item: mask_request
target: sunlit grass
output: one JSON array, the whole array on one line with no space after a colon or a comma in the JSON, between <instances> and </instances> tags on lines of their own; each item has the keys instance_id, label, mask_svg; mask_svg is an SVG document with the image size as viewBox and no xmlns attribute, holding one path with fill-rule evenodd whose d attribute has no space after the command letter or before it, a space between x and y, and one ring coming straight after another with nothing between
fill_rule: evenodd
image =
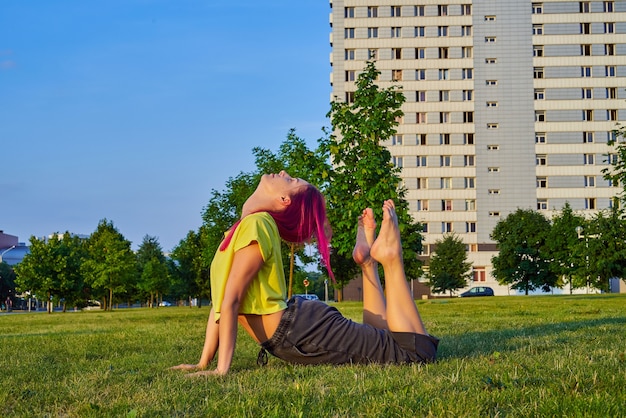
<instances>
[{"instance_id":1,"label":"sunlit grass","mask_svg":"<svg viewBox=\"0 0 626 418\"><path fill-rule=\"evenodd\" d=\"M167 367L183 362L195 362L200 354L208 308L180 308L138 309L98 312L13 314L0 316L0 416L98 417L103 416L258 417L329 416L333 417L480 416L624 416L626 405L626 295L583 295L575 296L506 297L418 301L418 306L430 332L442 339L437 364L400 366L291 366L271 357L267 367L256 366L257 346L249 337L241 333L231 374L225 377L187 379L182 372L167 371ZM360 320L361 304L344 303L336 305L345 315Z\"/></svg>"}]
</instances>

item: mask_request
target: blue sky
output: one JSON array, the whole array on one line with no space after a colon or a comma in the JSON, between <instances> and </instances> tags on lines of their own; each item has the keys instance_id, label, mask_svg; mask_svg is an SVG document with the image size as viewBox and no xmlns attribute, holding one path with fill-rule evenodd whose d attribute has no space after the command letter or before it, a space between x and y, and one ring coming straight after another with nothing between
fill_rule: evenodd
<instances>
[{"instance_id":1,"label":"blue sky","mask_svg":"<svg viewBox=\"0 0 626 418\"><path fill-rule=\"evenodd\" d=\"M190 231L201 226L201 213L213 189L223 190L226 179L254 168L252 150L256 145L276 151L291 127L313 147L327 122L330 93L329 2L322 0L229 1L225 0L117 0L97 1L71 0L2 0L0 7L0 229L27 243L31 235L40 236L67 231L82 234L92 233L101 219L108 218L136 249L145 235L157 237L164 250L169 251Z\"/></svg>"}]
</instances>

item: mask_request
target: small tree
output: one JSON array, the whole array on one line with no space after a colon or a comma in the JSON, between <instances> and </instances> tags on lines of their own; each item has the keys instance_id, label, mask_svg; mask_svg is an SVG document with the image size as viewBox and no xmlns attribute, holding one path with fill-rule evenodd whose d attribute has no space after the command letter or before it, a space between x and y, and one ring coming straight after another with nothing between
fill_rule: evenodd
<instances>
[{"instance_id":1,"label":"small tree","mask_svg":"<svg viewBox=\"0 0 626 418\"><path fill-rule=\"evenodd\" d=\"M442 240L438 240L435 244L435 253L430 257L429 270L427 276L431 290L435 293L442 293L449 292L451 297L453 292L466 286L468 281L471 277L471 263L467 262L467 255L465 245L462 240L453 234L447 234Z\"/></svg>"}]
</instances>

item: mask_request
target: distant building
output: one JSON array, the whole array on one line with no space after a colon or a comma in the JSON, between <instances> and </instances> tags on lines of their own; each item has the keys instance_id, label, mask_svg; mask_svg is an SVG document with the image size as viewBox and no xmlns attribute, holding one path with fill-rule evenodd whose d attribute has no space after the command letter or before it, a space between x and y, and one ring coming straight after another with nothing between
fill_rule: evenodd
<instances>
[{"instance_id":1,"label":"distant building","mask_svg":"<svg viewBox=\"0 0 626 418\"><path fill-rule=\"evenodd\" d=\"M18 237L4 233L4 231L0 230L0 262L5 262L10 265L13 266L21 262L25 255L29 253L29 247L24 243L19 242Z\"/></svg>"}]
</instances>

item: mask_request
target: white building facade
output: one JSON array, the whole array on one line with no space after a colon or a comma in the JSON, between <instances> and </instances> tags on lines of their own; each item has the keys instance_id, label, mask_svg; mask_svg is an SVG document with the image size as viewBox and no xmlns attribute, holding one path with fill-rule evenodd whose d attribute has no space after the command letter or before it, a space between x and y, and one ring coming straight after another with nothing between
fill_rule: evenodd
<instances>
[{"instance_id":1,"label":"white building facade","mask_svg":"<svg viewBox=\"0 0 626 418\"><path fill-rule=\"evenodd\" d=\"M369 0L331 0L331 97L350 101L356 78L368 59L374 58L381 73L379 86L401 85L406 100L397 134L386 142L396 165L400 165L412 216L424 224L424 256L428 257L436 242L452 231L466 243L474 271L474 285L491 285L499 295L508 293L506 287L499 287L491 275L491 258L497 251L490 235L497 222L521 207L542 211L549 218L567 203L578 213L589 216L610 206L619 189L604 181L601 170L607 166L608 141L618 123L626 123L626 1L508 0Z\"/></svg>"}]
</instances>

